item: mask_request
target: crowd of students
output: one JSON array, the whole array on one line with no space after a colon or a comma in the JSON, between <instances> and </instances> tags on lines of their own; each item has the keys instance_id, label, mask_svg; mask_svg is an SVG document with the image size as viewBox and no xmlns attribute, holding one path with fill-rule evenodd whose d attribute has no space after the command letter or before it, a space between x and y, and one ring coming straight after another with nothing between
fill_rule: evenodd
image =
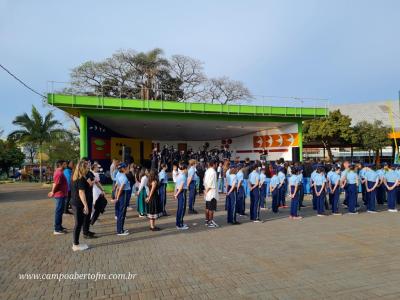
<instances>
[{"instance_id":1,"label":"crowd of students","mask_svg":"<svg viewBox=\"0 0 400 300\"><path fill-rule=\"evenodd\" d=\"M177 202L176 223L176 230L186 230L190 227L183 221L188 206L188 214L197 214L195 203L198 192L203 190L205 205L205 225L209 228L220 227L214 220L214 213L217 209L217 204L223 194L228 225L239 225L239 217L246 216L246 198L250 197L249 218L255 223L261 222L260 212L270 206L273 213L278 213L280 209L289 207L286 203L286 199L290 200L290 219L297 220L303 218L298 214L302 207L305 193L312 193L312 205L318 216L326 216L329 209L333 215L340 215L340 195L344 192L343 206L347 206L348 214L357 214L360 207L357 200L360 190L367 213L376 213L376 203L383 205L386 200L389 212L396 212L396 203L400 203L400 166L384 164L380 167L370 164L352 164L348 162L329 164L314 163L310 164L293 163L289 164L281 160L269 163L258 161L252 162L248 159L241 163L237 158L232 162L227 159L223 162L209 161L205 172L200 178L197 172L197 161L192 159L187 162L182 161L174 165L171 178L174 184L173 197ZM87 244L80 244L79 238L82 230L84 239L90 239L98 237L90 229L107 206L104 189L100 182L99 172L100 164L82 158L74 168L73 162L58 161L54 176L54 183L48 196L56 199L54 235L65 234L66 230L62 225L62 213L70 213L70 204L75 221L73 232L73 251L89 249ZM154 232L161 229L155 225L157 218L168 215L166 209L168 176L166 164L161 164L159 169L146 169L114 159L110 167L110 172L113 183L111 201L115 206L116 232L117 236L125 236L130 234L124 227L126 212L134 209L130 204L132 196L136 195L136 207L139 217L147 217L149 221L149 229ZM267 197L271 197L271 202L267 205ZM198 189L200 181L204 189Z\"/></svg>"}]
</instances>

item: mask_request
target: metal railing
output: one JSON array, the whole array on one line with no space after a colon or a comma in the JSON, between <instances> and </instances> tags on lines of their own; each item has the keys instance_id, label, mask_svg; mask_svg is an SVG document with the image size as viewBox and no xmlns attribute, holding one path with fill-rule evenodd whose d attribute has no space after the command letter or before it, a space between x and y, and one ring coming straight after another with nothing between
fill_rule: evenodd
<instances>
[{"instance_id":1,"label":"metal railing","mask_svg":"<svg viewBox=\"0 0 400 300\"><path fill-rule=\"evenodd\" d=\"M294 96L277 96L253 95L245 99L238 99L233 102L223 103L217 99L213 101L211 100L206 101L207 98L199 99L195 98L189 99L182 98L182 90L160 89L152 89L143 87L106 85L92 86L77 86L70 83L72 82L47 81L47 93L52 94L61 94L75 96L82 95L98 97L98 107L104 106L104 98L112 98L142 100L149 106L149 101L156 100L161 101L162 108L164 101L171 101L185 103L185 111L191 111L191 106L193 103L202 104L226 104L229 114L229 106L238 105L247 105L267 107L283 107L287 109L294 108L313 108L315 113L318 109L323 108L328 114L329 104L329 100L321 98L300 97ZM301 116L301 109L297 115L297 109L295 116ZM102 101L103 105L100 105ZM240 113L240 109L237 113Z\"/></svg>"}]
</instances>

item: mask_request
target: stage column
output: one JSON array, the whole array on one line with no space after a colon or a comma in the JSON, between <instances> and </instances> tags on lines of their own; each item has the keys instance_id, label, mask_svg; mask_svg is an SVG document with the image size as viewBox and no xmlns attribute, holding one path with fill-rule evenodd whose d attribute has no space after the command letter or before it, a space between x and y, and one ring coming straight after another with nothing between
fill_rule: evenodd
<instances>
[{"instance_id":1,"label":"stage column","mask_svg":"<svg viewBox=\"0 0 400 300\"><path fill-rule=\"evenodd\" d=\"M88 135L87 116L83 113L81 111L80 116L80 157L88 157Z\"/></svg>"},{"instance_id":2,"label":"stage column","mask_svg":"<svg viewBox=\"0 0 400 300\"><path fill-rule=\"evenodd\" d=\"M299 156L299 161L303 161L303 124L301 119L299 122L298 120L298 138Z\"/></svg>"}]
</instances>

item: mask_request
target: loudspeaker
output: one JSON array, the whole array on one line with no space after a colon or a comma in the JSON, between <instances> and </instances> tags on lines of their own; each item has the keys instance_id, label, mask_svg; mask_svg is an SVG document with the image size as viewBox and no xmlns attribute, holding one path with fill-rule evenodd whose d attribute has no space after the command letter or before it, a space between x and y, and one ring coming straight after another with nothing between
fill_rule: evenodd
<instances>
[{"instance_id":1,"label":"loudspeaker","mask_svg":"<svg viewBox=\"0 0 400 300\"><path fill-rule=\"evenodd\" d=\"M295 162L299 162L300 160L300 148L298 147L292 147L292 161Z\"/></svg>"}]
</instances>

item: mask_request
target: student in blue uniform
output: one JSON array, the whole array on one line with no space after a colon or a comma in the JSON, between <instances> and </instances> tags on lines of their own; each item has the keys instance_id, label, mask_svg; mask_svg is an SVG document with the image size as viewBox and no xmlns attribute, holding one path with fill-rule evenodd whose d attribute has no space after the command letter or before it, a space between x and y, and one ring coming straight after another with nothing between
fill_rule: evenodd
<instances>
[{"instance_id":1,"label":"student in blue uniform","mask_svg":"<svg viewBox=\"0 0 400 300\"><path fill-rule=\"evenodd\" d=\"M376 172L380 180L377 189L377 196L376 194L378 204L382 205L385 203L386 199L386 195L384 182L385 168L386 164L381 167L378 166Z\"/></svg>"},{"instance_id":2,"label":"student in blue uniform","mask_svg":"<svg viewBox=\"0 0 400 300\"><path fill-rule=\"evenodd\" d=\"M334 166L333 168L333 172L329 177L328 182L330 193L330 197L332 200L331 207L332 205L332 214L335 215L342 215L339 213L339 209L340 189L340 173L341 171L339 166Z\"/></svg>"},{"instance_id":3,"label":"student in blue uniform","mask_svg":"<svg viewBox=\"0 0 400 300\"><path fill-rule=\"evenodd\" d=\"M312 202L313 210L317 210L317 200L315 192L315 183L314 181L317 174L317 169L318 165L313 165L313 169L314 169L310 176L310 185L312 196Z\"/></svg>"},{"instance_id":4,"label":"student in blue uniform","mask_svg":"<svg viewBox=\"0 0 400 300\"><path fill-rule=\"evenodd\" d=\"M348 191L346 183L346 179L345 181L348 171L349 173L349 168L350 164L349 161L344 161L343 164L343 168L344 168L341 174L341 187L344 191L345 193L344 202L343 200L343 205L348 206Z\"/></svg>"},{"instance_id":5,"label":"student in blue uniform","mask_svg":"<svg viewBox=\"0 0 400 300\"><path fill-rule=\"evenodd\" d=\"M255 164L250 167L251 173L249 174L248 185L249 183L250 197L250 219L254 222L260 222L259 215L259 203L260 199L259 190L259 175L257 171L258 166Z\"/></svg>"},{"instance_id":6,"label":"student in blue uniform","mask_svg":"<svg viewBox=\"0 0 400 300\"><path fill-rule=\"evenodd\" d=\"M326 192L327 193L329 200L329 204L332 205L333 201L333 194L331 192L330 188L331 188L329 183L330 183L331 176L335 173L334 169L334 165L330 165L332 166L329 166L329 170L327 174L326 175L327 182L326 189L327 187Z\"/></svg>"},{"instance_id":7,"label":"student in blue uniform","mask_svg":"<svg viewBox=\"0 0 400 300\"><path fill-rule=\"evenodd\" d=\"M306 207L307 206L303 205L304 197L304 188L303 168L304 170L303 166L298 166L298 175L297 173L298 179L299 197L299 209Z\"/></svg>"},{"instance_id":8,"label":"student in blue uniform","mask_svg":"<svg viewBox=\"0 0 400 300\"><path fill-rule=\"evenodd\" d=\"M192 159L189 162L189 166L187 178L188 185L187 188L189 191L189 214L197 214L198 212L194 209L196 194L196 160Z\"/></svg>"},{"instance_id":9,"label":"student in blue uniform","mask_svg":"<svg viewBox=\"0 0 400 300\"><path fill-rule=\"evenodd\" d=\"M324 170L323 166L318 166L317 168L317 172L313 179L314 190L315 194L316 203L317 215L320 216L325 216L325 193L326 179L324 174Z\"/></svg>"},{"instance_id":10,"label":"student in blue uniform","mask_svg":"<svg viewBox=\"0 0 400 300\"><path fill-rule=\"evenodd\" d=\"M399 179L397 174L394 169L395 169L393 165L392 167L390 167L388 171L385 172L383 180L384 186L386 187L387 193L388 211L391 212L397 212L396 205L396 195L397 193L396 188L399 183Z\"/></svg>"},{"instance_id":11,"label":"student in blue uniform","mask_svg":"<svg viewBox=\"0 0 400 300\"><path fill-rule=\"evenodd\" d=\"M264 209L267 207L266 204L267 189L266 182L266 169L264 168L262 168L260 172L260 180L259 184L260 192L260 207Z\"/></svg>"},{"instance_id":12,"label":"student in blue uniform","mask_svg":"<svg viewBox=\"0 0 400 300\"><path fill-rule=\"evenodd\" d=\"M289 218L294 219L300 219L303 217L298 216L299 202L299 186L298 175L299 169L298 171L297 167L292 167L291 170L291 177L290 175L288 186L289 184L289 196L291 200L290 214Z\"/></svg>"},{"instance_id":13,"label":"student in blue uniform","mask_svg":"<svg viewBox=\"0 0 400 300\"><path fill-rule=\"evenodd\" d=\"M115 199L111 202L115 203L117 216L117 236L125 236L129 234L128 230L124 230L124 224L125 220L128 201L127 197L131 188L127 177L125 173L126 173L127 165L124 163L120 163L117 168L118 172L115 178L116 182L115 183L116 188L115 191Z\"/></svg>"},{"instance_id":14,"label":"student in blue uniform","mask_svg":"<svg viewBox=\"0 0 400 300\"><path fill-rule=\"evenodd\" d=\"M236 210L237 188L237 179L236 174L237 170L235 166L232 166L230 170L228 182L227 196L227 223L234 225L236 225L240 223L236 221Z\"/></svg>"},{"instance_id":15,"label":"student in blue uniform","mask_svg":"<svg viewBox=\"0 0 400 300\"><path fill-rule=\"evenodd\" d=\"M179 230L185 230L189 228L186 224L183 223L183 219L185 214L186 208L186 201L187 179L187 167L185 163L180 163L179 166L179 173L177 177L176 178L176 184L175 188L174 197L178 202L178 206L176 214L176 228Z\"/></svg>"},{"instance_id":16,"label":"student in blue uniform","mask_svg":"<svg viewBox=\"0 0 400 300\"><path fill-rule=\"evenodd\" d=\"M240 216L244 216L245 214L245 191L244 184L245 184L244 180L243 165L238 165L237 167L239 171L238 171L236 175L237 183L237 191L236 208L237 212Z\"/></svg>"},{"instance_id":17,"label":"student in blue uniform","mask_svg":"<svg viewBox=\"0 0 400 300\"><path fill-rule=\"evenodd\" d=\"M286 195L286 176L284 172L284 167L279 166L277 170L278 170L278 177L280 182L279 191L279 207L286 208L287 208L285 199Z\"/></svg>"},{"instance_id":18,"label":"student in blue uniform","mask_svg":"<svg viewBox=\"0 0 400 300\"><path fill-rule=\"evenodd\" d=\"M359 181L361 185L362 200L364 205L367 206L366 191L366 177L365 179L366 167L361 162L359 165L359 171L358 175L359 177Z\"/></svg>"},{"instance_id":19,"label":"student in blue uniform","mask_svg":"<svg viewBox=\"0 0 400 300\"><path fill-rule=\"evenodd\" d=\"M228 167L225 173L225 190L227 194L229 184L229 180L230 170L232 166L229 162ZM227 199L229 198L225 197L225 211L227 211Z\"/></svg>"},{"instance_id":20,"label":"student in blue uniform","mask_svg":"<svg viewBox=\"0 0 400 300\"><path fill-rule=\"evenodd\" d=\"M168 215L166 211L166 205L167 195L166 190L167 192L168 176L166 170L167 172L168 167L165 163L161 164L161 170L158 175L159 177L159 194L162 207L163 215L166 216Z\"/></svg>"},{"instance_id":21,"label":"student in blue uniform","mask_svg":"<svg viewBox=\"0 0 400 300\"><path fill-rule=\"evenodd\" d=\"M270 186L270 192L272 199L272 210L274 213L278 213L279 199L279 189L280 181L275 171L275 174L271 177Z\"/></svg>"},{"instance_id":22,"label":"student in blue uniform","mask_svg":"<svg viewBox=\"0 0 400 300\"><path fill-rule=\"evenodd\" d=\"M358 214L358 212L356 212L357 201L358 191L358 185L359 183L358 176L355 170L355 165L351 164L345 178L345 183L347 187L348 197L348 210L349 214Z\"/></svg>"},{"instance_id":23,"label":"student in blue uniform","mask_svg":"<svg viewBox=\"0 0 400 300\"><path fill-rule=\"evenodd\" d=\"M378 175L375 171L373 166L369 164L365 166L365 175L364 173L365 181L366 198L367 204L367 212L371 213L375 213L376 211L375 205L376 199L376 190L379 184L380 180Z\"/></svg>"}]
</instances>

